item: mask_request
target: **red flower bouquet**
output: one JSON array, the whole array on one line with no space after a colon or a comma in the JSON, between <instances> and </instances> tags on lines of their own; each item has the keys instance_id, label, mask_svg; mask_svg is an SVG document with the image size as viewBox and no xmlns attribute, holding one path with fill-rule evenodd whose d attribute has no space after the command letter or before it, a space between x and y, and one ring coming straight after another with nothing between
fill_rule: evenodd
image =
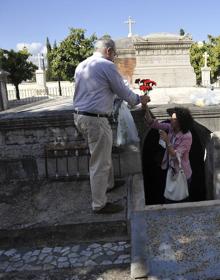
<instances>
[{"instance_id":1,"label":"red flower bouquet","mask_svg":"<svg viewBox=\"0 0 220 280\"><path fill-rule=\"evenodd\" d=\"M139 84L139 89L145 93L143 94L148 94L150 90L152 90L154 85L155 86L156 86L156 82L152 80L148 79L137 79L136 78L135 83Z\"/></svg>"}]
</instances>

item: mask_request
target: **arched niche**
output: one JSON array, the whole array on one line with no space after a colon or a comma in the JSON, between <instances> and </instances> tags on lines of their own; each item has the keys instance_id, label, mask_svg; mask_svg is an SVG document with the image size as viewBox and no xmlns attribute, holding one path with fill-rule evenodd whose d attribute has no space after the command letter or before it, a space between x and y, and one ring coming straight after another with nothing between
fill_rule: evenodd
<instances>
[{"instance_id":1,"label":"arched niche","mask_svg":"<svg viewBox=\"0 0 220 280\"><path fill-rule=\"evenodd\" d=\"M204 126L195 121L193 129L191 131L193 139L190 154L190 161L193 173L190 191L190 202L208 200L213 199L213 183L212 174L210 173L209 158L209 150L208 148L211 137L211 131ZM166 173L160 167L161 162L165 150L159 145L159 134L157 129L148 129L143 137L142 146L142 167L144 183L145 197L146 205L160 204L164 203L163 193L164 193Z\"/></svg>"}]
</instances>

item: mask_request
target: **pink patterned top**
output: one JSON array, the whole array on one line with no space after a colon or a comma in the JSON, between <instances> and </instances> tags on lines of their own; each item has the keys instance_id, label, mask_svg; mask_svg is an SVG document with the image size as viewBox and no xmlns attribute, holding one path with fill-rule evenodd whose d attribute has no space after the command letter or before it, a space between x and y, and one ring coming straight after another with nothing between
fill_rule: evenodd
<instances>
[{"instance_id":1,"label":"pink patterned top","mask_svg":"<svg viewBox=\"0 0 220 280\"><path fill-rule=\"evenodd\" d=\"M181 132L177 132L179 133L175 134L172 128L170 123L161 123L157 121L159 120L154 120L152 124L151 125L152 128L164 130L168 132L168 136L169 140L173 145L174 150L180 155L181 160L181 164L187 179L191 178L192 172L189 159L189 153L191 148L192 142L192 135L190 131L184 134ZM161 165L161 169L166 169L168 166L168 158L167 149L166 149ZM169 156L170 160L173 164L176 170L178 170L178 161L176 157L177 156L171 157Z\"/></svg>"}]
</instances>

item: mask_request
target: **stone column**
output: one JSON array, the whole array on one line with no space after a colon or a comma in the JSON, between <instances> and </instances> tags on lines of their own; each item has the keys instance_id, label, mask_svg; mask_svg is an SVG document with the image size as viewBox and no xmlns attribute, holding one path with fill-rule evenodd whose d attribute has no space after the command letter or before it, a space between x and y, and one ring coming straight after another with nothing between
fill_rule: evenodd
<instances>
[{"instance_id":1,"label":"stone column","mask_svg":"<svg viewBox=\"0 0 220 280\"><path fill-rule=\"evenodd\" d=\"M210 86L211 82L210 83L210 78L211 68L207 66L207 59L209 56L206 51L203 56L205 59L205 63L204 67L201 68L202 76L202 86L206 87Z\"/></svg>"},{"instance_id":2,"label":"stone column","mask_svg":"<svg viewBox=\"0 0 220 280\"><path fill-rule=\"evenodd\" d=\"M45 69L44 64L43 62L43 68L41 64L42 59L39 53L38 58L38 65L39 63L38 67L39 69L35 71L36 78L37 90L39 94L47 94L48 90L47 91L46 80L46 73Z\"/></svg>"},{"instance_id":3,"label":"stone column","mask_svg":"<svg viewBox=\"0 0 220 280\"><path fill-rule=\"evenodd\" d=\"M7 75L8 77L9 73L0 69L0 111L5 110L8 108L8 97L6 84L7 80Z\"/></svg>"}]
</instances>

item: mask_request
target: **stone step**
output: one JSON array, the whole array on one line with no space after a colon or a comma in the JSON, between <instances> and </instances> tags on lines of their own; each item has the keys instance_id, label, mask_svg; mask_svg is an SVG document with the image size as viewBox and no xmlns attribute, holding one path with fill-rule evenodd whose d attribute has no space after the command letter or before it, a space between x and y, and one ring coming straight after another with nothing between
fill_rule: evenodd
<instances>
[{"instance_id":1,"label":"stone step","mask_svg":"<svg viewBox=\"0 0 220 280\"><path fill-rule=\"evenodd\" d=\"M92 212L91 205L91 193L89 181L65 182L51 182L46 181L42 182L37 182L16 186L10 190L13 195L10 197L1 197L5 200L0 205L0 246L4 248L10 246L26 246L37 245L41 246L52 245L63 245L69 242L100 240L128 239L127 224L127 183L117 189L112 191L107 194L109 201L115 201L120 200L124 207L124 211L114 214L96 214Z\"/></svg>"}]
</instances>

